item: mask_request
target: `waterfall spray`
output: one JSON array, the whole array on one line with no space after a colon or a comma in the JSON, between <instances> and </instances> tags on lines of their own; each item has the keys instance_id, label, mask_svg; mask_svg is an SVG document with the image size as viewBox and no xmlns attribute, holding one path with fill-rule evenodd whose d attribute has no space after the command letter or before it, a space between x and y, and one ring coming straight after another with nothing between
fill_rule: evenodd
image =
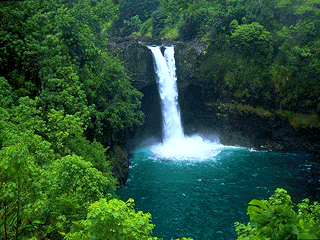
<instances>
[{"instance_id":1,"label":"waterfall spray","mask_svg":"<svg viewBox=\"0 0 320 240\"><path fill-rule=\"evenodd\" d=\"M176 75L175 63L174 54L174 47L166 47L163 57L159 47L150 47L154 57L155 61L155 67L161 100L161 107L163 118L163 142L170 142L184 138L183 130L181 122L180 112L178 102L178 94L176 80L177 80Z\"/></svg>"},{"instance_id":2,"label":"waterfall spray","mask_svg":"<svg viewBox=\"0 0 320 240\"><path fill-rule=\"evenodd\" d=\"M163 159L179 160L196 159L198 160L210 158L218 154L223 146L215 142L203 139L200 135L195 135L190 137L184 136L183 129L181 122L180 112L178 102L177 80L174 53L174 47L165 47L164 57L159 47L149 47L153 53L155 72L156 72L159 91L161 99L161 108L163 119L163 143L152 146L152 150L156 158Z\"/></svg>"}]
</instances>

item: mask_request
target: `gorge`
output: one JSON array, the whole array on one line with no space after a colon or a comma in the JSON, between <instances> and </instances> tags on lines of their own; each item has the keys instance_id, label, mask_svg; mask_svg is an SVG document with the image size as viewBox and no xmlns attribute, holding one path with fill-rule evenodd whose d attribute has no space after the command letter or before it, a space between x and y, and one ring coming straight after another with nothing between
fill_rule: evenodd
<instances>
[{"instance_id":1,"label":"gorge","mask_svg":"<svg viewBox=\"0 0 320 240\"><path fill-rule=\"evenodd\" d=\"M200 41L192 41L188 42L152 40L126 39L114 39L110 38L108 48L110 54L117 56L123 63L131 80L132 85L145 95L142 101L142 110L145 114L145 123L140 132L141 136L150 134L157 137L161 137L161 125L161 118L157 117L161 115L160 100L157 88L156 80L156 76L153 69L153 63L151 50L145 45L161 44L175 45L175 52L177 76L177 87L179 95L179 102L181 113L182 124L186 133L191 134L197 132L218 134L222 144L244 146L259 149L287 151L305 151L318 154L320 150L319 140L317 136L319 130L302 127L298 129L291 125L290 121L275 110L261 110L260 106L253 102L251 106L244 104L238 104L241 100L230 97L221 96L209 85L199 84L197 74L201 68L206 52L205 46ZM231 104L235 101L237 104Z\"/></svg>"},{"instance_id":2,"label":"gorge","mask_svg":"<svg viewBox=\"0 0 320 240\"><path fill-rule=\"evenodd\" d=\"M73 239L174 240L227 239L246 239L250 234L257 238L280 239L320 239L320 164L320 11L317 1L247 1L131 0L93 0L74 1L22 0L0 2L1 22L0 43L0 239Z\"/></svg>"},{"instance_id":3,"label":"gorge","mask_svg":"<svg viewBox=\"0 0 320 240\"><path fill-rule=\"evenodd\" d=\"M131 156L131 164L129 180L118 192L125 200L133 196L136 201L136 208L151 213L156 227L153 233L166 239L182 236L191 237L196 240L205 239L232 239L236 237L233 225L235 221L247 222L246 211L246 206L251 197L265 198L278 187L287 189L295 201L305 194L314 199L320 199L318 192L320 189L318 172L320 168L319 164L314 163L314 156L301 153L276 153L263 150L259 151L242 147L220 145L218 141L205 140L199 136L189 136L184 134L180 120L175 83L173 47L165 47L163 57L159 47L150 47L154 57L155 70L160 93L163 129L162 138L148 140L135 149Z\"/></svg>"}]
</instances>

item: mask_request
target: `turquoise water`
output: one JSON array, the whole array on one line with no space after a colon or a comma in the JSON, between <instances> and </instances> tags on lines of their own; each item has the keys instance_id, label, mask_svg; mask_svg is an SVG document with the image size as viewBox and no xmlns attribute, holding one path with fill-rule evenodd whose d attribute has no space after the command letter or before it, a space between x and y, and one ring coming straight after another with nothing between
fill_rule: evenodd
<instances>
[{"instance_id":1,"label":"turquoise water","mask_svg":"<svg viewBox=\"0 0 320 240\"><path fill-rule=\"evenodd\" d=\"M156 225L153 235L167 239L182 237L191 237L196 240L205 239L236 239L233 225L236 220L245 223L249 220L246 213L247 203L254 198L260 199L270 197L278 186L284 188L292 195L294 200L301 200L301 197L310 197L319 200L320 185L319 166L312 161L312 157L305 154L283 153L278 153L262 151L253 151L243 148L222 148L217 155L205 160L172 160L168 159L162 160L157 158L148 146L144 146L135 150L131 158L130 176L126 186L117 192L125 201L130 197L135 199L136 209L152 213L152 222Z\"/></svg>"}]
</instances>

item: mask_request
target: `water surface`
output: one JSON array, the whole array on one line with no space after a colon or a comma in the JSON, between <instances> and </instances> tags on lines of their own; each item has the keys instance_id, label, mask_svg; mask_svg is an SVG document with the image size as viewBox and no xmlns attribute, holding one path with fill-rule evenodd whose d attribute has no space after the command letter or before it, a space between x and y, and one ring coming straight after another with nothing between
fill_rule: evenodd
<instances>
[{"instance_id":1,"label":"water surface","mask_svg":"<svg viewBox=\"0 0 320 240\"><path fill-rule=\"evenodd\" d=\"M161 101L163 139L161 143L156 142L142 146L134 151L131 160L130 176L127 185L118 191L125 201L130 197L134 198L136 202L136 209L151 213L156 226L154 232L156 236L168 239L182 237L191 237L196 240L225 239L235 239L234 222L239 221L244 223L248 221L246 210L248 202L255 198L269 198L278 187L285 188L292 195L294 200L299 200L303 197L310 197L314 199L320 199L319 193L320 187L319 165L313 163L312 158L306 154L282 153L277 153L262 151L253 151L243 148L230 147L221 145L218 138L214 136L185 136L181 122L176 81L174 53L174 47L165 47L164 56L158 47L149 47L152 51Z\"/></svg>"},{"instance_id":2,"label":"water surface","mask_svg":"<svg viewBox=\"0 0 320 240\"><path fill-rule=\"evenodd\" d=\"M154 146L144 146L135 150L131 158L130 176L127 185L118 191L125 201L130 197L135 199L136 209L152 213L153 223L157 225L154 230L154 235L168 239L182 237L191 237L196 240L205 239L236 239L233 225L236 220L245 223L249 220L246 214L247 203L254 198L260 199L270 197L278 186L284 188L292 195L294 200L301 200L302 196L308 196L314 199L320 199L319 193L320 187L319 165L312 162L312 157L306 154L280 153L261 151L251 151L244 148L222 147L216 155L207 159L161 159L153 150Z\"/></svg>"}]
</instances>

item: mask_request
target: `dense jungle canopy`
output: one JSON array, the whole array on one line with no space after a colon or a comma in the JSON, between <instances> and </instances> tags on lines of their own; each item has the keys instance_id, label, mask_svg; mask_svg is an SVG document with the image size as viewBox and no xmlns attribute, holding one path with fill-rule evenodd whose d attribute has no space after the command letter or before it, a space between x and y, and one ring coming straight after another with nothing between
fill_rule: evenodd
<instances>
[{"instance_id":1,"label":"dense jungle canopy","mask_svg":"<svg viewBox=\"0 0 320 240\"><path fill-rule=\"evenodd\" d=\"M106 220L98 224L101 228L105 224L115 224L123 218L123 224L129 224L126 231L104 233L106 238L120 239L123 234L128 240L133 234L137 240L141 236L149 235L153 227L149 214L135 213L132 201L126 203L116 199L115 192L118 184L112 173L115 160L122 150L115 145L123 143L125 135L131 132L143 122L143 115L138 109L142 94L132 87L119 60L108 55L105 49L107 39L106 30L118 14L118 1L52 1L32 1L1 1L0 6L1 18L0 43L0 63L1 69L0 86L1 110L0 127L0 177L1 187L0 202L1 210L0 233L1 239L51 239L74 238L72 234L101 239L97 232L89 233L94 227L89 227L89 219L104 208L113 206L114 211L104 212ZM88 232L77 232L76 222L80 225L86 226ZM88 216L88 223L83 222Z\"/></svg>"},{"instance_id":2,"label":"dense jungle canopy","mask_svg":"<svg viewBox=\"0 0 320 240\"><path fill-rule=\"evenodd\" d=\"M195 84L205 88L213 88L220 99L231 99L236 101L235 107L241 110L253 110L246 105L248 104L252 107L259 107L262 111L256 111L261 115L268 116L273 111L290 122L293 127L314 128L319 128L320 100L320 2L316 0L239 0L221 1L163 0L158 1L154 0L137 1L123 0L120 6L121 13L119 19L115 21L110 32L116 36L131 36L141 38L149 37L187 41L196 39L205 42L208 47L200 64L200 68L194 81Z\"/></svg>"},{"instance_id":3,"label":"dense jungle canopy","mask_svg":"<svg viewBox=\"0 0 320 240\"><path fill-rule=\"evenodd\" d=\"M212 87L221 98L232 96L243 107L247 104L263 108L263 115L273 110L285 118L295 127L319 128L320 98L320 0L261 0L199 1L183 0L122 0L24 0L0 2L0 163L0 239L159 239L152 235L151 215L134 209L133 199L123 203L115 193L118 184L116 175L112 172L119 158L127 153L119 147L143 122L143 113L139 110L142 94L132 86L124 68L118 59L109 55L106 46L109 36L123 37L127 36L177 39L186 41L196 39L204 41L208 47L203 57L195 84ZM319 236L319 210L318 205L305 204L300 208L307 213L302 223L306 233ZM293 215L288 195L280 192L284 202L269 203ZM239 225L237 231L241 234L260 234L262 230L246 230L244 225ZM292 217L288 222L296 224L297 219ZM252 209L252 217L257 217ZM265 208L259 201L258 206Z\"/></svg>"}]
</instances>

